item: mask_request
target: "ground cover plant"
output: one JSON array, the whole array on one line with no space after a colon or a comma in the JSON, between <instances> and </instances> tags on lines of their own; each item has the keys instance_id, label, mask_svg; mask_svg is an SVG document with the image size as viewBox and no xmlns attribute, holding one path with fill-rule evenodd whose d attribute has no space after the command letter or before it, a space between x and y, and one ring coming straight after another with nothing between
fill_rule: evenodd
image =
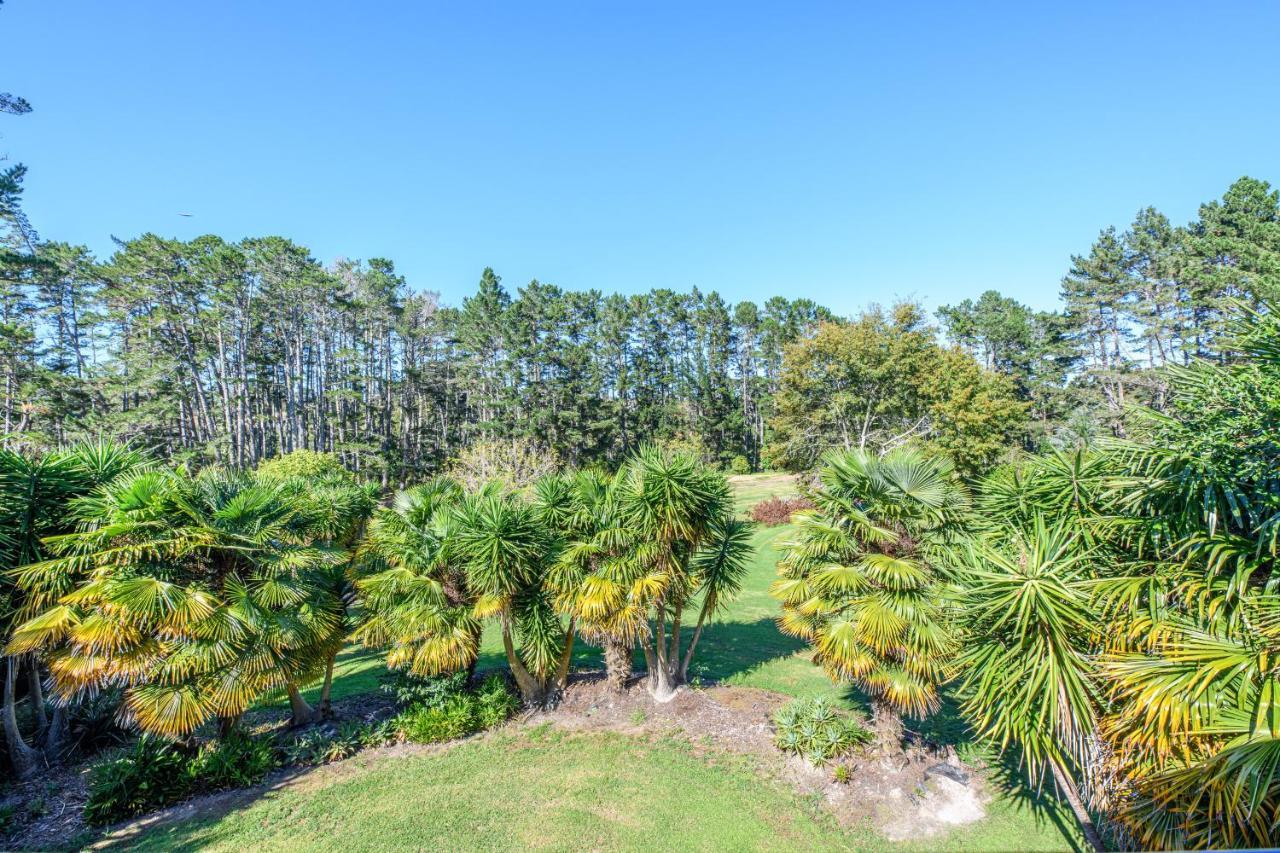
<instances>
[{"instance_id":1,"label":"ground cover plant","mask_svg":"<svg viewBox=\"0 0 1280 853\"><path fill-rule=\"evenodd\" d=\"M779 749L799 756L814 765L821 766L841 756L855 746L871 742L874 738L873 733L828 698L818 696L793 701L774 713L775 739Z\"/></svg>"}]
</instances>

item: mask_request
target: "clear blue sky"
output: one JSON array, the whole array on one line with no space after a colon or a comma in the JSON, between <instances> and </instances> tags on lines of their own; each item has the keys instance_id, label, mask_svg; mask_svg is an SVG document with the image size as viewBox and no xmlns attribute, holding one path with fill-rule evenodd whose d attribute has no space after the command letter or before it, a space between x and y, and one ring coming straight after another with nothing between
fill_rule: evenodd
<instances>
[{"instance_id":1,"label":"clear blue sky","mask_svg":"<svg viewBox=\"0 0 1280 853\"><path fill-rule=\"evenodd\" d=\"M1243 173L1280 182L1280 72L1276 63L1280 3L1008 3L881 4L617 3L217 2L162 0L9 0L0 10L0 89L28 97L37 111L25 117L0 116L0 151L29 165L26 209L43 236L110 251L110 236L285 235L309 247L318 258L390 256L415 288L439 290L450 303L469 293L484 266L493 265L512 289L534 277L566 287L631 292L656 287L717 289L730 300L807 295L841 312L910 295L933 307L995 288L1042 307L1052 306L1070 254L1086 249L1102 225L1128 223L1139 207L1152 203L1181 223Z\"/></svg>"}]
</instances>

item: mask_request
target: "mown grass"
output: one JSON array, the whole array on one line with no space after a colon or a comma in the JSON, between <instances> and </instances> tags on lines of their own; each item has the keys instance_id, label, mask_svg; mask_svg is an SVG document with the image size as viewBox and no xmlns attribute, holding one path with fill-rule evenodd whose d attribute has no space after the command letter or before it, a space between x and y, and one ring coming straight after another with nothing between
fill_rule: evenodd
<instances>
[{"instance_id":1,"label":"mown grass","mask_svg":"<svg viewBox=\"0 0 1280 853\"><path fill-rule=\"evenodd\" d=\"M789 849L819 845L828 849L887 850L1063 850L1080 847L1069 813L1052 801L1035 795L1009 768L993 780L993 800L983 821L913 845L889 843L874 826L839 829L815 802L752 773L735 758L697 759L681 741L642 741L618 735L566 735L536 729L463 744L439 754L379 761L322 787L303 785L269 793L248 807L226 814L153 829L140 838L141 850L189 847L291 849L509 848L631 850ZM756 553L742 592L703 634L692 674L699 678L800 696L825 694L852 708L866 710L857 692L833 685L810 661L802 643L779 633L773 620L778 608L766 590L775 576L779 545L791 531L791 527L759 528L754 534ZM373 652L352 648L342 655L335 676L335 699L376 690L383 663ZM950 702L920 729L933 741L953 744L969 757L978 754ZM770 474L734 479L741 508L772 495L788 495L791 485ZM484 639L480 667L495 668L505 665L498 634L489 632ZM599 650L579 643L574 656L577 668L599 668Z\"/></svg>"}]
</instances>

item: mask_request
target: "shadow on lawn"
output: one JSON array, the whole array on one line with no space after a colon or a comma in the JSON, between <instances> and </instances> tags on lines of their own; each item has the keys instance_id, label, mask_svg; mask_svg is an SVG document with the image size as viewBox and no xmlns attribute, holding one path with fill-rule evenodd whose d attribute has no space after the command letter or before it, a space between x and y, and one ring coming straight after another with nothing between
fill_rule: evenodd
<instances>
[{"instance_id":1,"label":"shadow on lawn","mask_svg":"<svg viewBox=\"0 0 1280 853\"><path fill-rule=\"evenodd\" d=\"M766 618L751 622L728 621L711 623L704 628L690 667L690 678L718 682L750 671L774 659L789 657L804 648L803 641L780 634L773 619ZM602 650L580 640L574 644L573 668L578 671L603 669ZM505 655L499 651L481 652L478 661L479 670L506 668ZM633 672L638 674L646 669L642 651L637 647L633 657ZM681 634L682 653L686 650L694 632L692 628L683 628Z\"/></svg>"}]
</instances>

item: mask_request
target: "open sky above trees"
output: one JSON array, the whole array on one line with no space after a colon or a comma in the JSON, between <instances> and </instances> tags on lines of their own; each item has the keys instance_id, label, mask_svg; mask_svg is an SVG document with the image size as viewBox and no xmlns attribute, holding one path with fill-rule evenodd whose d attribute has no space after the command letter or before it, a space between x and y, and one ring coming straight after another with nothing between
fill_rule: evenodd
<instances>
[{"instance_id":1,"label":"open sky above trees","mask_svg":"<svg viewBox=\"0 0 1280 853\"><path fill-rule=\"evenodd\" d=\"M436 290L452 305L471 293L482 266L493 265L513 287L535 277L562 287L638 293L656 287L716 289L731 303L799 292L843 316L901 295L935 308L993 288L1039 309L1054 308L1069 255L1085 252L1103 223L1129 223L1140 206L1152 203L1181 225L1241 174L1278 175L1274 76L1257 72L1272 50L1280 9L1269 3L1070 4L1055 11L1023 4L923 4L894 9L832 3L785 9L758 4L514 5L379 4L377 15L357 4L329 2L191 4L10 0L0 16L2 85L32 101L34 113L3 125L0 149L30 168L24 207L42 234L110 255L110 237L286 234L327 263L338 257L393 257L412 290Z\"/></svg>"}]
</instances>

